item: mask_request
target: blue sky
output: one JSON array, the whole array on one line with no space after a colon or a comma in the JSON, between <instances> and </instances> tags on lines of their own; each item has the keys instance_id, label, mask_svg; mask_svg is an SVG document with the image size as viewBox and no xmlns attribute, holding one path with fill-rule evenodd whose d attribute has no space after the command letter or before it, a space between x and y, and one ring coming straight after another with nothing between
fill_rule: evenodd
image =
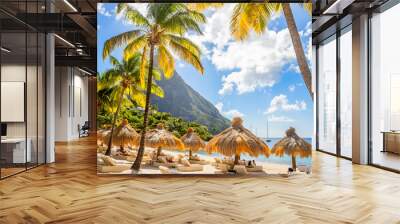
<instances>
[{"instance_id":1,"label":"blue sky","mask_svg":"<svg viewBox=\"0 0 400 224\"><path fill-rule=\"evenodd\" d=\"M204 35L190 34L186 35L202 48L202 62L206 72L202 76L190 65L180 60L176 60L176 70L189 85L216 106L225 117L242 116L246 127L263 137L267 136L267 118L269 121L269 137L280 137L289 126L295 127L299 135L306 137L312 136L313 126L313 103L301 78L296 61L290 38L283 15L274 15L265 33L260 36L253 34L245 41L239 42L232 39L229 29L229 17L235 4L226 4L223 8L206 11L207 23L202 26ZM98 71L101 72L111 67L109 62L101 58L103 44L110 37L134 28L129 22L124 21L123 14L116 15L114 3L98 3L98 25L97 29L98 55ZM293 11L307 57L311 57L310 43L311 39L311 18L304 9L296 5L292 5ZM132 2L132 6L138 8L140 12L145 12L145 4ZM120 48L111 53L118 58L122 52Z\"/></svg>"}]
</instances>

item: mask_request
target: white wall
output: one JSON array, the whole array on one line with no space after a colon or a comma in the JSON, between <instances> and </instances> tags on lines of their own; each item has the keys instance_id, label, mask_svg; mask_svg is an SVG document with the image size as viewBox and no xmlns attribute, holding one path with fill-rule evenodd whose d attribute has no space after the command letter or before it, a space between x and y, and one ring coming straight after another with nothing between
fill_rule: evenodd
<instances>
[{"instance_id":1,"label":"white wall","mask_svg":"<svg viewBox=\"0 0 400 224\"><path fill-rule=\"evenodd\" d=\"M79 138L78 125L83 125L88 119L88 78L81 72L75 68L69 67L56 67L55 98L55 139L57 141L67 141Z\"/></svg>"}]
</instances>

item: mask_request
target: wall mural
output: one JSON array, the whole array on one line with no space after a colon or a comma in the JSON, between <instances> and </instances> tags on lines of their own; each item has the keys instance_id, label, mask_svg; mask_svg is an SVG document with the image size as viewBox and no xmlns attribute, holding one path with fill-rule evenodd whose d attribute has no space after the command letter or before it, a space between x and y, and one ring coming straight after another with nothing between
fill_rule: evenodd
<instances>
[{"instance_id":1,"label":"wall mural","mask_svg":"<svg viewBox=\"0 0 400 224\"><path fill-rule=\"evenodd\" d=\"M306 175L311 172L311 148L313 125L313 104L311 94L311 4L230 3L98 3L98 68L97 161L99 174L159 174L254 175L278 174Z\"/></svg>"}]
</instances>

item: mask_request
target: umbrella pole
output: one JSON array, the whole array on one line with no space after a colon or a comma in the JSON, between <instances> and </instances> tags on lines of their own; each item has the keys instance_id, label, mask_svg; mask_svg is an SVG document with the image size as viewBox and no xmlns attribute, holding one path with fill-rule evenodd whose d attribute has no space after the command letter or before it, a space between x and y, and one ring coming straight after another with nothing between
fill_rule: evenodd
<instances>
[{"instance_id":1,"label":"umbrella pole","mask_svg":"<svg viewBox=\"0 0 400 224\"><path fill-rule=\"evenodd\" d=\"M235 155L234 165L237 165L238 164L240 159L240 155Z\"/></svg>"},{"instance_id":2,"label":"umbrella pole","mask_svg":"<svg viewBox=\"0 0 400 224\"><path fill-rule=\"evenodd\" d=\"M295 172L296 170L296 158L293 154L292 156L292 168Z\"/></svg>"},{"instance_id":3,"label":"umbrella pole","mask_svg":"<svg viewBox=\"0 0 400 224\"><path fill-rule=\"evenodd\" d=\"M192 150L189 150L189 161L192 157Z\"/></svg>"},{"instance_id":4,"label":"umbrella pole","mask_svg":"<svg viewBox=\"0 0 400 224\"><path fill-rule=\"evenodd\" d=\"M158 147L157 150L156 158L158 158L160 156L161 152L161 147Z\"/></svg>"}]
</instances>

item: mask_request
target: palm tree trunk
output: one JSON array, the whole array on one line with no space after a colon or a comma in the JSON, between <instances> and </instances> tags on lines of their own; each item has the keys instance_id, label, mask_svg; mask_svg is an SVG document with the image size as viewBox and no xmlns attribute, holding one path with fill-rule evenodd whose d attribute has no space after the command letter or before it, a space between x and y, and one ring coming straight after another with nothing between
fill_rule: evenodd
<instances>
[{"instance_id":1,"label":"palm tree trunk","mask_svg":"<svg viewBox=\"0 0 400 224\"><path fill-rule=\"evenodd\" d=\"M302 74L303 80L305 84L312 99L313 99L312 90L312 79L311 74L304 51L294 18L293 15L290 5L290 3L282 3L282 6L284 14L287 24L289 32L291 36L292 43L294 48L296 57L300 70Z\"/></svg>"},{"instance_id":2,"label":"palm tree trunk","mask_svg":"<svg viewBox=\"0 0 400 224\"><path fill-rule=\"evenodd\" d=\"M120 94L118 101L117 109L115 113L114 114L112 126L110 136L108 143L107 148L105 155L109 156L110 154L111 156L111 152L112 140L114 131L116 122L119 112L121 106L124 93L125 89L126 88L123 88Z\"/></svg>"},{"instance_id":3,"label":"palm tree trunk","mask_svg":"<svg viewBox=\"0 0 400 224\"><path fill-rule=\"evenodd\" d=\"M147 125L148 121L148 114L149 110L151 93L152 80L153 72L152 74L153 68L154 50L154 46L155 45L151 44L150 49L150 59L149 63L148 76L146 94L146 98L144 115L143 126L143 130L142 128L140 143L137 156L131 168L136 171L139 171L142 160L144 153L145 138ZM145 58L145 55L141 56Z\"/></svg>"},{"instance_id":4,"label":"palm tree trunk","mask_svg":"<svg viewBox=\"0 0 400 224\"><path fill-rule=\"evenodd\" d=\"M297 167L296 164L296 157L292 155L292 168L295 172Z\"/></svg>"},{"instance_id":5,"label":"palm tree trunk","mask_svg":"<svg viewBox=\"0 0 400 224\"><path fill-rule=\"evenodd\" d=\"M162 148L160 147L158 147L157 150L156 158L158 159L158 158L161 154Z\"/></svg>"},{"instance_id":6,"label":"palm tree trunk","mask_svg":"<svg viewBox=\"0 0 400 224\"><path fill-rule=\"evenodd\" d=\"M235 155L234 165L238 165L239 164L240 156L241 155Z\"/></svg>"}]
</instances>

